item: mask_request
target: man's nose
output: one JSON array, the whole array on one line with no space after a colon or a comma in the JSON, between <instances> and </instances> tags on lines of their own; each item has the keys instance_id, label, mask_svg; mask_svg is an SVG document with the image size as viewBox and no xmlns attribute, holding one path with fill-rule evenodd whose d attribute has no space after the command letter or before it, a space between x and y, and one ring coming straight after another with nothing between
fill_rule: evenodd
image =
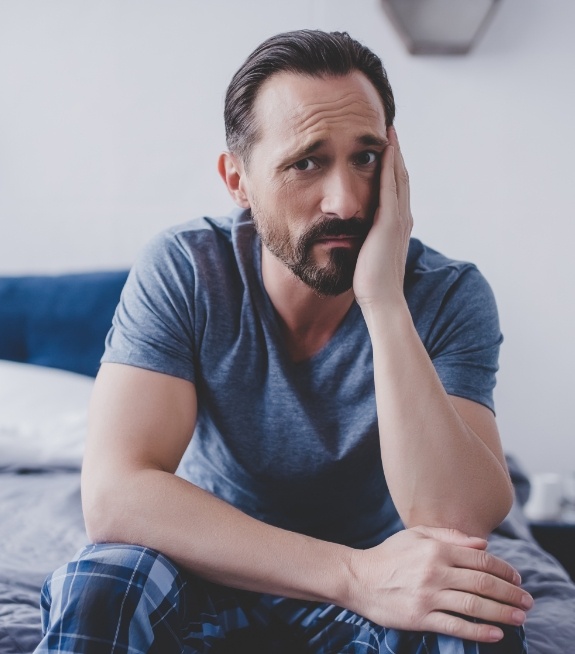
<instances>
[{"instance_id":1,"label":"man's nose","mask_svg":"<svg viewBox=\"0 0 575 654\"><path fill-rule=\"evenodd\" d=\"M327 216L338 217L342 219L347 219L361 213L362 209L358 185L358 180L354 178L353 172L348 170L333 170L324 180L323 196L321 206L322 213Z\"/></svg>"}]
</instances>

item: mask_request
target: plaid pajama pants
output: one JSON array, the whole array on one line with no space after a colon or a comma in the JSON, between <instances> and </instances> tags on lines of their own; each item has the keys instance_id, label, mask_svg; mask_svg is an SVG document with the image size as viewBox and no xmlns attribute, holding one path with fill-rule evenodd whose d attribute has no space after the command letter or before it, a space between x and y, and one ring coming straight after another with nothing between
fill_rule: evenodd
<instances>
[{"instance_id":1,"label":"plaid pajama pants","mask_svg":"<svg viewBox=\"0 0 575 654\"><path fill-rule=\"evenodd\" d=\"M432 633L399 631L378 626L351 612L335 606L236 590L211 583L182 571L160 553L138 546L105 544L87 546L72 562L57 570L45 581L41 596L43 636L36 653L137 654L205 653L216 654L297 654L307 652L315 654L525 654L527 649L522 628L504 627L505 638L497 644L479 644Z\"/></svg>"}]
</instances>

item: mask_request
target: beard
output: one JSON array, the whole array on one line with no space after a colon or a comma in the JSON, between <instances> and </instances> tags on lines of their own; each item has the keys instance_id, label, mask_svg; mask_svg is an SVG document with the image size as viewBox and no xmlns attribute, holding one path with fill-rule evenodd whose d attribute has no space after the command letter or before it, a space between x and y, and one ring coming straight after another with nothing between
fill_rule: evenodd
<instances>
[{"instance_id":1,"label":"beard","mask_svg":"<svg viewBox=\"0 0 575 654\"><path fill-rule=\"evenodd\" d=\"M275 256L298 278L320 296L337 296L352 288L354 273L360 248L364 241L371 225L371 221L354 217L348 219L330 218L325 216L298 237L295 243L290 240L289 233L274 226L275 221L252 205L252 215L255 227L264 246ZM351 249L347 247L332 247L329 252L328 261L321 266L313 258L313 247L317 239L331 236L348 236L358 238L358 247Z\"/></svg>"}]
</instances>

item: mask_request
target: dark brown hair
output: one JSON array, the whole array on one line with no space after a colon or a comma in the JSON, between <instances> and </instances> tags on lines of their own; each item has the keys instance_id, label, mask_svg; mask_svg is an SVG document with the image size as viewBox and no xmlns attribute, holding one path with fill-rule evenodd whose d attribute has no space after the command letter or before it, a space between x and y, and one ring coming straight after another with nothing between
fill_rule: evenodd
<instances>
[{"instance_id":1,"label":"dark brown hair","mask_svg":"<svg viewBox=\"0 0 575 654\"><path fill-rule=\"evenodd\" d=\"M392 90L382 63L377 55L344 32L325 32L317 30L299 30L276 35L268 39L252 52L231 80L226 93L224 113L227 146L230 151L238 154L247 164L251 147L257 141L257 128L253 114L253 108L259 90L264 82L276 73L288 72L315 77L341 77L356 71L362 72L371 82L381 97L385 114L386 126L392 126L395 115L395 105Z\"/></svg>"}]
</instances>

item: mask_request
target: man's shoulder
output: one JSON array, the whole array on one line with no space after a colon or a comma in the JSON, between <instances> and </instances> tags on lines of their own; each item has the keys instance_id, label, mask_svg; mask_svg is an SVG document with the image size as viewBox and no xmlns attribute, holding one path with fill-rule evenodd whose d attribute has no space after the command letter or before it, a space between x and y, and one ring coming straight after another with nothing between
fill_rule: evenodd
<instances>
[{"instance_id":1,"label":"man's shoulder","mask_svg":"<svg viewBox=\"0 0 575 654\"><path fill-rule=\"evenodd\" d=\"M201 216L165 228L151 238L141 252L139 258L149 262L170 259L175 262L180 261L183 265L199 263L206 261L211 264L215 259L234 257L234 243L237 239L237 232L247 231L244 226L251 226L252 223L245 211L238 210L224 216L218 217Z\"/></svg>"},{"instance_id":2,"label":"man's shoulder","mask_svg":"<svg viewBox=\"0 0 575 654\"><path fill-rule=\"evenodd\" d=\"M410 241L406 267L406 276L417 277L429 273L460 274L467 270L471 269L478 270L472 262L451 258L427 245L418 239L412 237Z\"/></svg>"},{"instance_id":3,"label":"man's shoulder","mask_svg":"<svg viewBox=\"0 0 575 654\"><path fill-rule=\"evenodd\" d=\"M221 239L231 241L234 230L241 224L249 223L244 210L236 209L226 215L217 217L203 216L193 218L166 228L157 235L157 238L165 240L184 241L211 238L215 240Z\"/></svg>"},{"instance_id":4,"label":"man's shoulder","mask_svg":"<svg viewBox=\"0 0 575 654\"><path fill-rule=\"evenodd\" d=\"M428 246L417 239L411 238L407 261L404 287L406 298L414 315L421 316L445 312L447 305L459 311L463 306L486 313L490 311L495 315L495 300L491 286L475 264L469 261L451 258Z\"/></svg>"}]
</instances>

